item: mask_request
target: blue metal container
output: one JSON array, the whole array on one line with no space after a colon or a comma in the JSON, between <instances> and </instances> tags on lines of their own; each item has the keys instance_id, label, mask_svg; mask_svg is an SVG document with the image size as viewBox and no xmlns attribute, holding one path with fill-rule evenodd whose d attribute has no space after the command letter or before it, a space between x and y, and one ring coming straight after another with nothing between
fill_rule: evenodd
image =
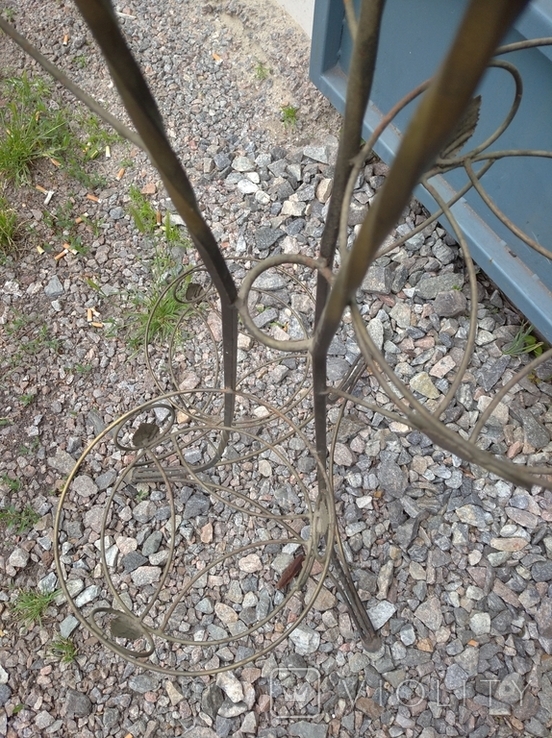
<instances>
[{"instance_id":1,"label":"blue metal container","mask_svg":"<svg viewBox=\"0 0 552 738\"><path fill-rule=\"evenodd\" d=\"M365 117L363 136L367 139L382 118L404 95L433 74L444 56L467 4L466 0L387 0L383 18L376 70L370 104ZM451 210L467 238L473 257L495 283L546 338L552 342L552 261L526 244L495 216L472 188ZM552 253L552 160L540 157L512 156L496 162L481 180L486 192L513 223L547 250ZM530 149L552 151L552 45L512 52L499 58L513 64L520 72L523 82L523 95L520 107L507 129L487 150ZM338 110L343 111L348 69L352 46L345 20L342 0L316 0L310 69L311 79ZM482 142L498 127L510 109L516 89L512 76L502 69L489 69L478 91L482 96L481 116L475 134L465 148L470 149ZM534 0L504 39L503 44L552 35L552 0ZM414 101L402 111L379 139L374 151L388 164L392 161L401 137L418 101ZM469 180L465 171L459 169L433 178L432 183L447 200ZM431 211L436 210L436 203L425 188L419 187L414 195ZM446 220L442 218L443 227L451 230Z\"/></svg>"}]
</instances>

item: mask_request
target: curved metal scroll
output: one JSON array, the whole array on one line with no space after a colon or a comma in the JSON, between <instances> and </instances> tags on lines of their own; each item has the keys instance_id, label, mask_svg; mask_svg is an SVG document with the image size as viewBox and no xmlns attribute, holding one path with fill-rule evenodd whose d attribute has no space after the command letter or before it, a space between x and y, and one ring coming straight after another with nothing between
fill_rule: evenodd
<instances>
[{"instance_id":1,"label":"curved metal scroll","mask_svg":"<svg viewBox=\"0 0 552 738\"><path fill-rule=\"evenodd\" d=\"M527 244L549 258L551 253L510 223L483 190L484 174L505 156L552 156L548 151L489 151L515 116L522 94L522 81L514 65L501 59L490 62L511 74L517 88L511 110L492 136L466 154L452 137L501 34L525 4L525 0L472 2L440 73L399 102L353 160L373 68L383 0L363 0L359 24L347 6L357 45L352 73L366 76L351 87L350 112L340 144L332 206L319 257L278 254L258 263L236 261L232 274L201 214L186 174L167 141L155 102L120 32L109 0L75 0L106 56L116 83L138 133L126 133L146 148L205 263L188 271L167 287L150 314L145 341L146 361L161 395L130 411L106 428L83 453L62 492L55 523L55 556L61 587L80 621L110 649L135 664L171 674L206 675L236 668L270 652L307 618L329 575L349 609L368 651L378 651L382 641L374 631L350 571L346 550L340 539L333 488L336 448L343 420L358 409L419 430L452 453L523 486L551 484L549 467L523 468L475 445L494 408L519 380L552 356L549 350L509 379L492 399L467 439L439 420L454 401L474 349L477 326L477 289L474 264L450 208L472 186L497 216ZM464 358L438 399L424 400L393 370L370 336L358 287L374 259L398 248L444 214L451 223L463 255L469 279L470 312ZM354 243L348 246L348 209L356 179L378 138L400 109L424 92L424 97L385 186L375 199ZM439 208L413 231L380 247L418 180L433 194ZM334 336L359 349L349 375L331 386L327 379L328 349ZM455 199L445 203L430 183L434 173L463 166L469 181ZM159 345L152 330L157 310L169 293L182 308L167 345ZM44 60L0 18L0 26L44 64ZM339 403L336 422L328 422L327 403ZM459 96L442 97L451 80L457 83ZM276 317L265 322L262 312L269 306ZM332 269L336 244L342 267ZM525 47L519 44L499 50L499 54ZM279 385L278 401L266 398ZM238 312L246 330L238 333ZM240 351L247 352L247 362L240 362Z\"/></svg>"}]
</instances>

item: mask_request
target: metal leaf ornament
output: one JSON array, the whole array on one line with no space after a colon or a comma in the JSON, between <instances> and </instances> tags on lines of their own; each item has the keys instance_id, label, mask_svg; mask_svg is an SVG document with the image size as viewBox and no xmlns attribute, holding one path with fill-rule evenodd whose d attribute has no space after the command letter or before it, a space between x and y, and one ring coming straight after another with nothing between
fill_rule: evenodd
<instances>
[{"instance_id":1,"label":"metal leaf ornament","mask_svg":"<svg viewBox=\"0 0 552 738\"><path fill-rule=\"evenodd\" d=\"M125 638L134 641L144 636L142 627L138 624L134 618L124 613L120 613L110 622L110 628L112 636L116 638Z\"/></svg>"},{"instance_id":2,"label":"metal leaf ornament","mask_svg":"<svg viewBox=\"0 0 552 738\"><path fill-rule=\"evenodd\" d=\"M160 432L160 428L154 423L142 423L135 432L132 438L132 442L135 448L146 448L156 439Z\"/></svg>"}]
</instances>

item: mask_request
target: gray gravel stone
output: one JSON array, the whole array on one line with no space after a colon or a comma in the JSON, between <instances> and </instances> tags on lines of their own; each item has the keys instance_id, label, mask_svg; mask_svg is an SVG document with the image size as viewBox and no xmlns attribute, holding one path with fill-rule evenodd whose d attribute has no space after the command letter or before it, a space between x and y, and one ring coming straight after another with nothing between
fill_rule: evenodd
<instances>
[{"instance_id":1,"label":"gray gravel stone","mask_svg":"<svg viewBox=\"0 0 552 738\"><path fill-rule=\"evenodd\" d=\"M467 504L456 508L456 514L461 521L477 528L484 530L492 520L492 516L484 511L481 507L471 504Z\"/></svg>"},{"instance_id":2,"label":"gray gravel stone","mask_svg":"<svg viewBox=\"0 0 552 738\"><path fill-rule=\"evenodd\" d=\"M535 617L539 630L539 634L543 637L548 638L552 638L552 599L547 597L542 600L541 604L536 613Z\"/></svg>"},{"instance_id":3,"label":"gray gravel stone","mask_svg":"<svg viewBox=\"0 0 552 738\"><path fill-rule=\"evenodd\" d=\"M152 674L144 673L131 676L128 681L129 688L135 692L142 694L156 690L158 685L158 679Z\"/></svg>"},{"instance_id":4,"label":"gray gravel stone","mask_svg":"<svg viewBox=\"0 0 552 738\"><path fill-rule=\"evenodd\" d=\"M516 673L510 673L503 679L497 687L496 694L497 699L510 705L521 703L523 696L524 688L524 681L522 676Z\"/></svg>"},{"instance_id":5,"label":"gray gravel stone","mask_svg":"<svg viewBox=\"0 0 552 738\"><path fill-rule=\"evenodd\" d=\"M119 206L116 207L111 209L110 208L109 215L113 220L119 220L123 218L124 218L125 212L123 208Z\"/></svg>"},{"instance_id":6,"label":"gray gravel stone","mask_svg":"<svg viewBox=\"0 0 552 738\"><path fill-rule=\"evenodd\" d=\"M79 621L73 615L69 615L64 618L64 620L60 623L59 628L60 634L62 638L69 638L71 634L75 631L79 624Z\"/></svg>"},{"instance_id":7,"label":"gray gravel stone","mask_svg":"<svg viewBox=\"0 0 552 738\"><path fill-rule=\"evenodd\" d=\"M148 557L158 552L160 546L163 538L163 535L161 531L153 531L146 539L142 547L142 553L144 557Z\"/></svg>"},{"instance_id":8,"label":"gray gravel stone","mask_svg":"<svg viewBox=\"0 0 552 738\"><path fill-rule=\"evenodd\" d=\"M261 251L266 251L280 239L280 238L286 234L280 229L274 229L266 227L262 227L257 230L256 235L256 242L257 248Z\"/></svg>"},{"instance_id":9,"label":"gray gravel stone","mask_svg":"<svg viewBox=\"0 0 552 738\"><path fill-rule=\"evenodd\" d=\"M489 613L473 613L470 618L470 627L475 635L480 635L485 634L490 632L491 623L491 619Z\"/></svg>"},{"instance_id":10,"label":"gray gravel stone","mask_svg":"<svg viewBox=\"0 0 552 738\"><path fill-rule=\"evenodd\" d=\"M81 496L86 498L92 496L98 492L98 488L90 476L86 475L80 475L74 478L73 485L73 489Z\"/></svg>"},{"instance_id":11,"label":"gray gravel stone","mask_svg":"<svg viewBox=\"0 0 552 738\"><path fill-rule=\"evenodd\" d=\"M370 337L380 351L383 345L384 337L384 328L381 320L377 318L372 318L374 319L370 320L367 326L367 330Z\"/></svg>"},{"instance_id":12,"label":"gray gravel stone","mask_svg":"<svg viewBox=\"0 0 552 738\"><path fill-rule=\"evenodd\" d=\"M132 551L127 554L123 556L121 562L126 573L130 573L134 571L139 567L144 565L148 563L148 558L142 554L137 551Z\"/></svg>"},{"instance_id":13,"label":"gray gravel stone","mask_svg":"<svg viewBox=\"0 0 552 738\"><path fill-rule=\"evenodd\" d=\"M452 664L446 669L445 680L445 687L450 690L459 689L465 686L468 680L468 674L457 664Z\"/></svg>"},{"instance_id":14,"label":"gray gravel stone","mask_svg":"<svg viewBox=\"0 0 552 738\"><path fill-rule=\"evenodd\" d=\"M104 710L102 723L105 730L108 730L115 726L119 720L120 716L119 710L115 708L109 708L109 707Z\"/></svg>"},{"instance_id":15,"label":"gray gravel stone","mask_svg":"<svg viewBox=\"0 0 552 738\"><path fill-rule=\"evenodd\" d=\"M48 282L44 289L44 291L47 297L52 300L62 296L64 293L64 288L60 280L57 275L54 275Z\"/></svg>"},{"instance_id":16,"label":"gray gravel stone","mask_svg":"<svg viewBox=\"0 0 552 738\"><path fill-rule=\"evenodd\" d=\"M531 569L531 574L535 582L546 582L552 580L552 561L546 561L544 562L539 562L534 564Z\"/></svg>"},{"instance_id":17,"label":"gray gravel stone","mask_svg":"<svg viewBox=\"0 0 552 738\"><path fill-rule=\"evenodd\" d=\"M296 653L303 655L310 654L316 652L320 643L320 634L308 626L301 623L290 635L289 638L294 644Z\"/></svg>"},{"instance_id":18,"label":"gray gravel stone","mask_svg":"<svg viewBox=\"0 0 552 738\"><path fill-rule=\"evenodd\" d=\"M117 476L116 472L108 470L94 479L97 489L100 491L104 491L110 487L114 482Z\"/></svg>"},{"instance_id":19,"label":"gray gravel stone","mask_svg":"<svg viewBox=\"0 0 552 738\"><path fill-rule=\"evenodd\" d=\"M66 475L70 474L75 466L75 460L72 456L62 449L58 448L54 457L48 459L47 464L62 474Z\"/></svg>"},{"instance_id":20,"label":"gray gravel stone","mask_svg":"<svg viewBox=\"0 0 552 738\"><path fill-rule=\"evenodd\" d=\"M13 567L17 569L24 569L30 559L30 555L28 551L20 547L16 547L12 552L8 558L7 561L8 566Z\"/></svg>"},{"instance_id":21,"label":"gray gravel stone","mask_svg":"<svg viewBox=\"0 0 552 738\"><path fill-rule=\"evenodd\" d=\"M362 283L362 289L367 292L376 293L389 294L391 291L391 287L392 275L389 267L379 266L372 266L369 269Z\"/></svg>"},{"instance_id":22,"label":"gray gravel stone","mask_svg":"<svg viewBox=\"0 0 552 738\"><path fill-rule=\"evenodd\" d=\"M243 701L244 697L244 693L242 685L235 675L231 672L223 672L217 676L217 684L232 702L233 703L237 703Z\"/></svg>"},{"instance_id":23,"label":"gray gravel stone","mask_svg":"<svg viewBox=\"0 0 552 738\"><path fill-rule=\"evenodd\" d=\"M368 608L368 613L371 621L375 629L378 630L396 613L396 606L392 603L386 600L381 600L376 606Z\"/></svg>"},{"instance_id":24,"label":"gray gravel stone","mask_svg":"<svg viewBox=\"0 0 552 738\"><path fill-rule=\"evenodd\" d=\"M12 692L11 688L6 684L0 684L0 707L2 707L10 700Z\"/></svg>"},{"instance_id":25,"label":"gray gravel stone","mask_svg":"<svg viewBox=\"0 0 552 738\"><path fill-rule=\"evenodd\" d=\"M300 721L302 722L292 723L289 726L289 735L299 738L326 738L328 729L327 725L319 724L309 721Z\"/></svg>"},{"instance_id":26,"label":"gray gravel stone","mask_svg":"<svg viewBox=\"0 0 552 738\"><path fill-rule=\"evenodd\" d=\"M305 156L315 161L325 164L329 164L329 152L328 147L324 146L309 145L304 147L303 152Z\"/></svg>"},{"instance_id":27,"label":"gray gravel stone","mask_svg":"<svg viewBox=\"0 0 552 738\"><path fill-rule=\"evenodd\" d=\"M518 412L521 418L523 427L525 441L536 449L540 449L546 446L550 441L550 435L547 429L538 421L530 410L519 410Z\"/></svg>"},{"instance_id":28,"label":"gray gravel stone","mask_svg":"<svg viewBox=\"0 0 552 738\"><path fill-rule=\"evenodd\" d=\"M477 376L481 385L485 391L490 391L504 375L505 372L510 363L510 357L507 355L503 355L493 362L488 362L477 372Z\"/></svg>"},{"instance_id":29,"label":"gray gravel stone","mask_svg":"<svg viewBox=\"0 0 552 738\"><path fill-rule=\"evenodd\" d=\"M251 172L255 170L255 162L245 156L238 156L233 160L231 165L233 169L239 172Z\"/></svg>"},{"instance_id":30,"label":"gray gravel stone","mask_svg":"<svg viewBox=\"0 0 552 738\"><path fill-rule=\"evenodd\" d=\"M90 585L83 590L78 596L74 598L75 605L80 608L87 604L94 601L98 596L100 589L98 585Z\"/></svg>"},{"instance_id":31,"label":"gray gravel stone","mask_svg":"<svg viewBox=\"0 0 552 738\"><path fill-rule=\"evenodd\" d=\"M437 399L440 395L439 391L438 391L427 372L420 372L410 379L410 385L412 389L418 392L425 397L431 399Z\"/></svg>"},{"instance_id":32,"label":"gray gravel stone","mask_svg":"<svg viewBox=\"0 0 552 738\"><path fill-rule=\"evenodd\" d=\"M150 521L154 516L156 512L156 507L155 503L149 500L144 500L139 502L133 510L133 516L135 520L139 523L144 524Z\"/></svg>"},{"instance_id":33,"label":"gray gravel stone","mask_svg":"<svg viewBox=\"0 0 552 738\"><path fill-rule=\"evenodd\" d=\"M224 694L221 688L217 684L213 683L206 687L201 696L201 706L203 711L213 719L216 717L224 701Z\"/></svg>"},{"instance_id":34,"label":"gray gravel stone","mask_svg":"<svg viewBox=\"0 0 552 738\"><path fill-rule=\"evenodd\" d=\"M68 689L67 691L65 703L65 710L67 715L80 718L88 716L92 711L92 703L87 695L73 689Z\"/></svg>"},{"instance_id":35,"label":"gray gravel stone","mask_svg":"<svg viewBox=\"0 0 552 738\"><path fill-rule=\"evenodd\" d=\"M40 730L45 730L54 723L54 718L49 712L45 710L41 710L35 717L35 726Z\"/></svg>"},{"instance_id":36,"label":"gray gravel stone","mask_svg":"<svg viewBox=\"0 0 552 738\"><path fill-rule=\"evenodd\" d=\"M183 513L183 518L187 520L205 514L209 509L211 504L209 499L207 496L200 493L195 493L187 500Z\"/></svg>"},{"instance_id":37,"label":"gray gravel stone","mask_svg":"<svg viewBox=\"0 0 552 738\"><path fill-rule=\"evenodd\" d=\"M137 586L144 586L155 583L160 580L162 569L157 566L140 566L131 573L132 582Z\"/></svg>"},{"instance_id":38,"label":"gray gravel stone","mask_svg":"<svg viewBox=\"0 0 552 738\"><path fill-rule=\"evenodd\" d=\"M441 627L443 618L441 604L437 597L430 597L427 601L422 603L415 611L415 616L425 624L430 630L435 631Z\"/></svg>"},{"instance_id":39,"label":"gray gravel stone","mask_svg":"<svg viewBox=\"0 0 552 738\"><path fill-rule=\"evenodd\" d=\"M390 312L390 316L396 321L397 325L401 328L408 328L411 324L411 310L409 306L401 302L397 302Z\"/></svg>"},{"instance_id":40,"label":"gray gravel stone","mask_svg":"<svg viewBox=\"0 0 552 738\"><path fill-rule=\"evenodd\" d=\"M229 157L226 153L217 153L213 158L215 165L220 172L226 169L231 166L231 161Z\"/></svg>"},{"instance_id":41,"label":"gray gravel stone","mask_svg":"<svg viewBox=\"0 0 552 738\"><path fill-rule=\"evenodd\" d=\"M463 275L454 273L445 274L433 277L425 277L420 280L417 286L417 292L419 296L425 299L435 299L439 293L446 292L456 289L461 289L464 283L464 279Z\"/></svg>"},{"instance_id":42,"label":"gray gravel stone","mask_svg":"<svg viewBox=\"0 0 552 738\"><path fill-rule=\"evenodd\" d=\"M381 463L377 473L378 479L383 489L394 497L399 497L405 492L407 485L407 478L399 465L393 462Z\"/></svg>"},{"instance_id":43,"label":"gray gravel stone","mask_svg":"<svg viewBox=\"0 0 552 738\"><path fill-rule=\"evenodd\" d=\"M442 292L437 295L433 304L436 314L441 317L454 317L465 313L467 309L467 302L466 298L462 292L458 290L451 290L446 292Z\"/></svg>"},{"instance_id":44,"label":"gray gravel stone","mask_svg":"<svg viewBox=\"0 0 552 738\"><path fill-rule=\"evenodd\" d=\"M413 627L410 623L403 627L400 631L399 635L402 642L405 646L410 646L414 644L416 639L415 631Z\"/></svg>"}]
</instances>

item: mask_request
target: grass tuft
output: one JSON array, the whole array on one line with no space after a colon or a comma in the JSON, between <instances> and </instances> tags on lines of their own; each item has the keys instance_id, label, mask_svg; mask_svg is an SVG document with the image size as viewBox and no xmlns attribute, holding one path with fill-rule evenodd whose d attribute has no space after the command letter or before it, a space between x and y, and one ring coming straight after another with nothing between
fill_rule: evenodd
<instances>
[{"instance_id":1,"label":"grass tuft","mask_svg":"<svg viewBox=\"0 0 552 738\"><path fill-rule=\"evenodd\" d=\"M21 77L5 79L2 92L9 102L0 109L0 171L17 185L30 183L30 169L33 162L40 158L57 156L68 148L73 136L64 113L60 110L52 110L43 102L51 97L48 86L42 80L32 80L24 73Z\"/></svg>"},{"instance_id":2,"label":"grass tuft","mask_svg":"<svg viewBox=\"0 0 552 738\"><path fill-rule=\"evenodd\" d=\"M129 211L133 219L137 229L142 233L148 235L155 233L157 226L157 214L155 209L147 199L136 186L132 185L129 189L129 194L131 202L129 207Z\"/></svg>"},{"instance_id":3,"label":"grass tuft","mask_svg":"<svg viewBox=\"0 0 552 738\"><path fill-rule=\"evenodd\" d=\"M8 506L7 508L0 510L0 523L5 524L8 529L13 529L19 535L32 528L38 521L40 517L36 511L31 507L27 505L22 511L18 511L14 506Z\"/></svg>"},{"instance_id":4,"label":"grass tuft","mask_svg":"<svg viewBox=\"0 0 552 738\"><path fill-rule=\"evenodd\" d=\"M270 70L263 62L259 61L256 65L254 72L256 77L259 81L263 81L267 79L270 74Z\"/></svg>"},{"instance_id":5,"label":"grass tuft","mask_svg":"<svg viewBox=\"0 0 552 738\"><path fill-rule=\"evenodd\" d=\"M16 616L26 625L31 625L37 622L41 625L43 616L48 607L61 592L58 590L47 593L41 593L37 591L29 590L25 590L20 592L13 604L13 610Z\"/></svg>"},{"instance_id":6,"label":"grass tuft","mask_svg":"<svg viewBox=\"0 0 552 738\"><path fill-rule=\"evenodd\" d=\"M0 196L0 253L5 255L12 253L16 250L16 239L18 228L17 216L14 210L10 208L5 198Z\"/></svg>"},{"instance_id":7,"label":"grass tuft","mask_svg":"<svg viewBox=\"0 0 552 738\"><path fill-rule=\"evenodd\" d=\"M528 323L524 323L519 329L511 343L503 349L503 353L512 356L520 356L526 354L532 353L537 357L543 353L543 342L538 340L533 334L534 327Z\"/></svg>"},{"instance_id":8,"label":"grass tuft","mask_svg":"<svg viewBox=\"0 0 552 738\"><path fill-rule=\"evenodd\" d=\"M51 654L56 657L59 658L62 663L72 663L75 659L78 652L78 648L70 638L66 638L59 636L52 643L50 650Z\"/></svg>"},{"instance_id":9,"label":"grass tuft","mask_svg":"<svg viewBox=\"0 0 552 738\"><path fill-rule=\"evenodd\" d=\"M281 111L282 119L284 126L289 127L294 127L297 123L297 118L298 108L294 106L290 105L285 105L287 106L282 106Z\"/></svg>"}]
</instances>

